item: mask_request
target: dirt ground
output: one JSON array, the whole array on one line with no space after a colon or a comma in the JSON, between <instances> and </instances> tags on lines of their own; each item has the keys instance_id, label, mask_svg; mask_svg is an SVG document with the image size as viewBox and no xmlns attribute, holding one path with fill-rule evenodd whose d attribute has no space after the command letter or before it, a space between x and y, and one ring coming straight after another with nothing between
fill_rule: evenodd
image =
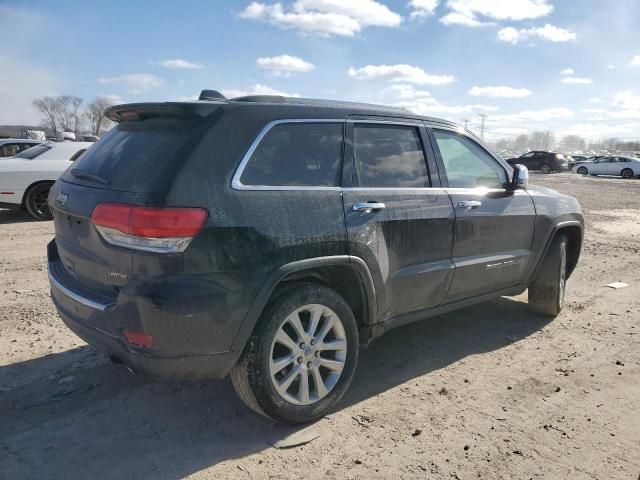
<instances>
[{"instance_id":1,"label":"dirt ground","mask_svg":"<svg viewBox=\"0 0 640 480\"><path fill-rule=\"evenodd\" d=\"M585 178L568 174L545 176L532 174L532 181L579 198L587 220L586 240L579 266L568 284L566 309L553 322L528 312L525 296L504 298L392 331L362 352L354 384L336 412L313 425L295 428L276 425L252 413L237 399L229 381L188 383L153 383L107 361L67 330L57 316L49 297L45 263L45 245L53 236L51 223L32 222L16 212L0 211L0 478L23 478L202 479L323 478L566 479L639 479L640 459L640 180ZM304 445L282 450L272 445L291 436L318 437ZM613 280L629 283L629 287L617 290L604 287Z\"/></svg>"}]
</instances>

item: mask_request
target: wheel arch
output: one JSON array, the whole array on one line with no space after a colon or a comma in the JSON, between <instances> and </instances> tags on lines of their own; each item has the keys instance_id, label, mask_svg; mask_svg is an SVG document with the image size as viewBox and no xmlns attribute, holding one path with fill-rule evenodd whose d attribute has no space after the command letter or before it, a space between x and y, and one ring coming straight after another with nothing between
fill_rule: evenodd
<instances>
[{"instance_id":1,"label":"wheel arch","mask_svg":"<svg viewBox=\"0 0 640 480\"><path fill-rule=\"evenodd\" d=\"M359 329L367 330L375 321L377 317L376 293L372 277L367 265L361 258L347 255L319 257L292 262L281 267L271 274L254 299L230 348L234 351L242 350L256 325L267 303L274 298L285 293L301 283L315 282L325 285L333 289L345 299L353 311ZM363 342L367 342L368 338L362 338Z\"/></svg>"},{"instance_id":2,"label":"wheel arch","mask_svg":"<svg viewBox=\"0 0 640 480\"><path fill-rule=\"evenodd\" d=\"M21 202L20 206L24 209L26 201L28 195L32 189L41 184L50 184L52 187L55 182L55 180L38 180L29 184L25 190L24 191Z\"/></svg>"},{"instance_id":3,"label":"wheel arch","mask_svg":"<svg viewBox=\"0 0 640 480\"><path fill-rule=\"evenodd\" d=\"M554 228L549 236L542 252L538 259L535 267L532 271L527 283L528 286L535 277L546 255L551 244L556 236L564 233L567 237L567 277L568 279L577 265L581 251L583 239L583 225L580 221L574 220L559 222Z\"/></svg>"}]
</instances>

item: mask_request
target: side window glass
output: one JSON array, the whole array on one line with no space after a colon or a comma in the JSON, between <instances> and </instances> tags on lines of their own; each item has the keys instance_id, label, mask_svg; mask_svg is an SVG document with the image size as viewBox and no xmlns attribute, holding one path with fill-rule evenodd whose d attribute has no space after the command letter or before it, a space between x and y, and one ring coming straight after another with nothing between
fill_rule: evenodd
<instances>
[{"instance_id":1,"label":"side window glass","mask_svg":"<svg viewBox=\"0 0 640 480\"><path fill-rule=\"evenodd\" d=\"M450 187L457 188L472 188L476 187L503 188L507 180L506 172L499 163L477 144L468 138L459 134L433 129L437 145L441 155Z\"/></svg>"},{"instance_id":2,"label":"side window glass","mask_svg":"<svg viewBox=\"0 0 640 480\"><path fill-rule=\"evenodd\" d=\"M373 124L354 124L354 155L357 180L360 187L379 188L423 188L429 186L426 160L418 128L413 126Z\"/></svg>"},{"instance_id":3,"label":"side window glass","mask_svg":"<svg viewBox=\"0 0 640 480\"><path fill-rule=\"evenodd\" d=\"M343 123L284 123L273 126L262 139L252 154L240 178L241 183L245 185L259 186L340 186L340 164L343 136Z\"/></svg>"}]
</instances>

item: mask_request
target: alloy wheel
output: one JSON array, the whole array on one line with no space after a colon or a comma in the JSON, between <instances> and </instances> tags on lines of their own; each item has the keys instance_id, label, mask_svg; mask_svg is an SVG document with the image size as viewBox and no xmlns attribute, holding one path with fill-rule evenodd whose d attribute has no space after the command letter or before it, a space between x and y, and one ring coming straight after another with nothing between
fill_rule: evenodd
<instances>
[{"instance_id":1,"label":"alloy wheel","mask_svg":"<svg viewBox=\"0 0 640 480\"><path fill-rule=\"evenodd\" d=\"M295 405L310 405L326 397L335 386L340 378L345 365L347 353L347 342L345 330L341 320L333 310L321 304L309 304L296 309L283 320L274 337L271 347L269 359L269 370L273 386L279 395L286 401Z\"/></svg>"}]
</instances>

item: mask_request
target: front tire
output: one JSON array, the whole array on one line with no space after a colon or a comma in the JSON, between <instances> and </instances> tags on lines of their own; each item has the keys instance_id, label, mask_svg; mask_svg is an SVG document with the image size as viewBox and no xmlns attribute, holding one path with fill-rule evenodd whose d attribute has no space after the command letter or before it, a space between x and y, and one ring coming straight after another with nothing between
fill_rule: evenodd
<instances>
[{"instance_id":1,"label":"front tire","mask_svg":"<svg viewBox=\"0 0 640 480\"><path fill-rule=\"evenodd\" d=\"M29 188L26 194L24 203L27 211L34 219L43 221L53 219L52 214L48 204L48 196L52 183L46 182L42 182L34 185Z\"/></svg>"},{"instance_id":2,"label":"front tire","mask_svg":"<svg viewBox=\"0 0 640 480\"><path fill-rule=\"evenodd\" d=\"M550 174L552 170L550 165L548 164L543 164L541 168L541 172L545 174Z\"/></svg>"},{"instance_id":3,"label":"front tire","mask_svg":"<svg viewBox=\"0 0 640 480\"><path fill-rule=\"evenodd\" d=\"M251 409L264 416L286 423L295 424L311 422L324 416L332 410L349 387L357 364L359 344L357 324L349 306L340 295L328 287L317 284L302 284L280 296L266 307L238 362L231 371L231 380L238 395Z\"/></svg>"},{"instance_id":4,"label":"front tire","mask_svg":"<svg viewBox=\"0 0 640 480\"><path fill-rule=\"evenodd\" d=\"M634 177L635 176L633 170L626 168L628 169L624 169L621 173L622 178L626 179L630 179Z\"/></svg>"},{"instance_id":5,"label":"front tire","mask_svg":"<svg viewBox=\"0 0 640 480\"><path fill-rule=\"evenodd\" d=\"M567 237L563 234L558 234L553 240L545 257L533 281L528 290L529 307L535 312L554 317L558 315L563 308L565 291L567 269L566 264Z\"/></svg>"},{"instance_id":6,"label":"front tire","mask_svg":"<svg viewBox=\"0 0 640 480\"><path fill-rule=\"evenodd\" d=\"M581 175L587 175L588 173L588 169L586 167L582 167L582 166L577 169L577 173Z\"/></svg>"}]
</instances>

